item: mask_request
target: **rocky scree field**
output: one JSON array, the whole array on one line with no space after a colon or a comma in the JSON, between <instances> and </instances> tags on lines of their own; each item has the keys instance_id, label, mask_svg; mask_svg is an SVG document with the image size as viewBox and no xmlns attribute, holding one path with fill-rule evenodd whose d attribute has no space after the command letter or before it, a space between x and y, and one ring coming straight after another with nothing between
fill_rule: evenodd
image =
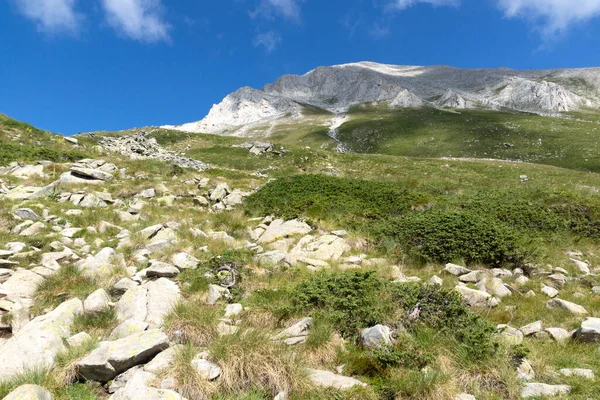
<instances>
[{"instance_id":1,"label":"rocky scree field","mask_svg":"<svg viewBox=\"0 0 600 400\"><path fill-rule=\"evenodd\" d=\"M335 143L321 128L287 126L294 140L275 130L268 144L243 138L196 134L153 128L120 132L97 132L66 139L4 117L0 121L0 208L0 398L9 399L510 399L530 398L587 399L599 397L600 287L598 246L600 238L600 177L584 168L508 161L440 159L435 153L410 156L332 152ZM571 129L580 129L577 122L560 121Z\"/></svg>"}]
</instances>

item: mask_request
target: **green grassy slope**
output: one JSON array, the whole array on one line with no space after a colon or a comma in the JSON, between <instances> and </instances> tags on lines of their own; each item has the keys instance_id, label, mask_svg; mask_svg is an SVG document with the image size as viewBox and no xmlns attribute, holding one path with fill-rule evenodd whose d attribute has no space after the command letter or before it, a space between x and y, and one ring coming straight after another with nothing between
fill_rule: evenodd
<instances>
[{"instance_id":1,"label":"green grassy slope","mask_svg":"<svg viewBox=\"0 0 600 400\"><path fill-rule=\"evenodd\" d=\"M352 111L352 119L340 128L339 139L354 152L437 158L437 157L486 158L521 161L552 165L568 168L600 172L600 126L591 115L580 113L576 119L551 118L528 114L513 114L493 111L465 110L455 112L426 108L422 109L388 110L380 107L374 108L359 107Z\"/></svg>"}]
</instances>

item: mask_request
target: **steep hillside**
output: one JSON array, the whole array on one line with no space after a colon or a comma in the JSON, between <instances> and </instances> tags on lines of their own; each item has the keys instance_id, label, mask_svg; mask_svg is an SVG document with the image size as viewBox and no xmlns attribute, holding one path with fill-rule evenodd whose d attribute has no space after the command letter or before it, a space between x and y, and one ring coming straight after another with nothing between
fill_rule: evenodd
<instances>
[{"instance_id":1,"label":"steep hillside","mask_svg":"<svg viewBox=\"0 0 600 400\"><path fill-rule=\"evenodd\" d=\"M598 343L600 339L600 174L583 171L585 157L595 164L593 137L597 116L583 113L570 120L476 110L390 110L381 105L352 107L343 117L304 104L304 118L285 117L276 125L258 123L247 129L246 135L269 135L269 141L155 128L83 134L68 139L4 118L0 146L8 159L0 161L0 399L30 398L64 400L285 400L435 400L551 398L582 400L600 397ZM466 147L469 155L535 159L566 143L561 137L570 135L573 148L563 153L566 168L549 165L485 159L438 159ZM395 99L410 105L415 99L408 90ZM421 149L418 142L429 136L435 145ZM536 134L551 130L538 148ZM374 145L362 138L380 135ZM459 99L451 93L442 102ZM337 152L346 145L355 152Z\"/></svg>"}]
</instances>

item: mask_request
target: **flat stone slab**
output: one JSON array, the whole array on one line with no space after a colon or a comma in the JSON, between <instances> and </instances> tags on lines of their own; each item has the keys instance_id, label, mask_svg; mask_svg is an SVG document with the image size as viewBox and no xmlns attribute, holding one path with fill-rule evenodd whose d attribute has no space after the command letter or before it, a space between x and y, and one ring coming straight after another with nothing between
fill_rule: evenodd
<instances>
[{"instance_id":1,"label":"flat stone slab","mask_svg":"<svg viewBox=\"0 0 600 400\"><path fill-rule=\"evenodd\" d=\"M361 386L365 387L366 384L356 379L349 377L335 374L331 372L322 370L309 369L308 374L310 381L315 385L320 387L337 389L340 390L347 390L352 388L356 386Z\"/></svg>"},{"instance_id":2,"label":"flat stone slab","mask_svg":"<svg viewBox=\"0 0 600 400\"><path fill-rule=\"evenodd\" d=\"M71 336L70 328L75 316L83 313L83 305L80 299L73 299L63 303L50 313L37 317L28 323L14 336L3 343L0 347L0 381L6 381L16 375L32 369L49 368L54 364L54 356L65 348L62 340Z\"/></svg>"},{"instance_id":3,"label":"flat stone slab","mask_svg":"<svg viewBox=\"0 0 600 400\"><path fill-rule=\"evenodd\" d=\"M112 379L120 373L136 365L141 364L147 361L157 354L169 347L169 341L167 335L158 329L133 334L125 338L114 341L101 342L98 348L91 352L88 356L76 363L80 375L88 380L106 382Z\"/></svg>"}]
</instances>

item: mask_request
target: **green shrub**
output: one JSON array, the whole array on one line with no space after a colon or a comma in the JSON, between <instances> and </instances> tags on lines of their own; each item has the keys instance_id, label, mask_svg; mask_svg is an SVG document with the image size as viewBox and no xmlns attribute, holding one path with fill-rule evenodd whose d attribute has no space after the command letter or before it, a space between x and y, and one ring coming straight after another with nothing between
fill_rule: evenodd
<instances>
[{"instance_id":1,"label":"green shrub","mask_svg":"<svg viewBox=\"0 0 600 400\"><path fill-rule=\"evenodd\" d=\"M395 184L333 177L321 175L296 175L270 182L245 200L245 207L248 212L259 215L275 214L287 219L301 217L306 217L316 219L335 219L342 225L354 227L375 221L403 214L411 209L414 205L423 204L427 200L426 196Z\"/></svg>"},{"instance_id":2,"label":"green shrub","mask_svg":"<svg viewBox=\"0 0 600 400\"><path fill-rule=\"evenodd\" d=\"M337 272L323 271L302 282L292 291L293 307L296 312L309 312L314 316L325 318L333 323L336 328L345 336L352 336L358 334L360 329L382 323L389 315L388 303L382 297L385 283L372 272Z\"/></svg>"},{"instance_id":3,"label":"green shrub","mask_svg":"<svg viewBox=\"0 0 600 400\"><path fill-rule=\"evenodd\" d=\"M460 212L432 209L427 211L414 213L382 223L379 228L380 236L390 238L403 249L410 258L422 264L430 262L443 263L463 260L468 263L482 263L496 265L507 263L519 264L523 259L524 252L519 243L519 238L516 232L504 223L485 215L469 211Z\"/></svg>"},{"instance_id":4,"label":"green shrub","mask_svg":"<svg viewBox=\"0 0 600 400\"><path fill-rule=\"evenodd\" d=\"M404 326L412 330L423 328L432 329L437 332L441 332L455 340L459 348L471 359L477 361L486 359L494 355L497 349L497 344L494 338L495 328L489 321L477 314L470 312L463 304L460 295L452 290L447 290L436 286L411 283L393 285L390 290L392 299L408 314L417 308L419 309L418 317L412 322L407 318L402 319Z\"/></svg>"},{"instance_id":5,"label":"green shrub","mask_svg":"<svg viewBox=\"0 0 600 400\"><path fill-rule=\"evenodd\" d=\"M395 368L402 368L420 370L434 361L434 356L428 353L417 344L410 341L408 337L404 337L399 340L397 344L392 346L385 346L367 351L359 352L353 354L348 363L346 372L351 374L374 377L382 376L386 376L388 369Z\"/></svg>"}]
</instances>

